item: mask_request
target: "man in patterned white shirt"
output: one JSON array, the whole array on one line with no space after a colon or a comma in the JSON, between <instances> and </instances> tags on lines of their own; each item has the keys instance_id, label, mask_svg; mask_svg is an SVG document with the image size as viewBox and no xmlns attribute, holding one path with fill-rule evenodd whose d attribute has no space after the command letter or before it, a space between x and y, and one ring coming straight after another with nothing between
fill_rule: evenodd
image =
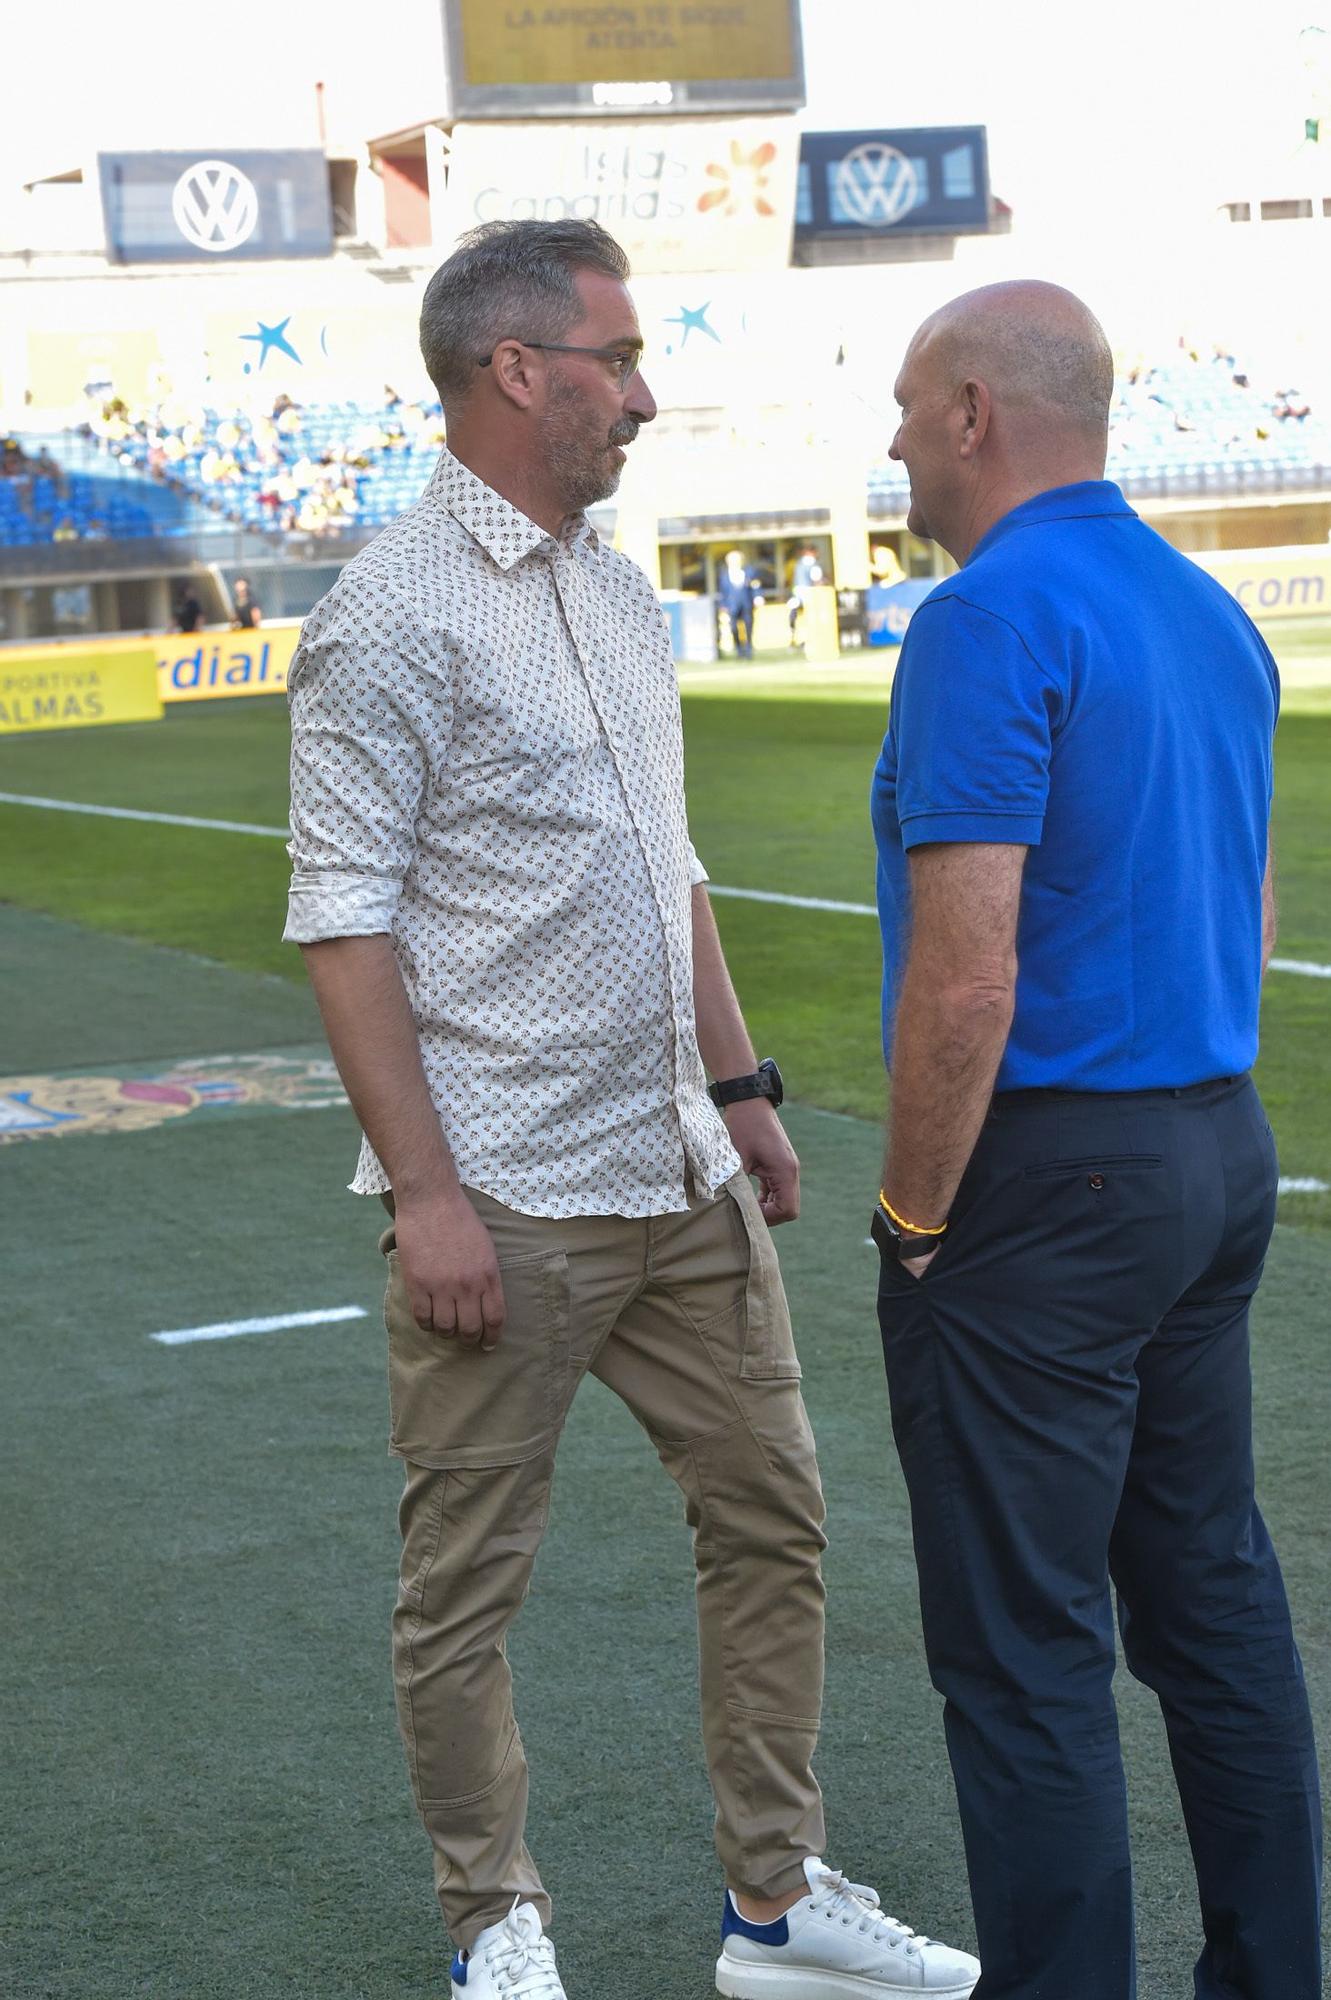
<instances>
[{"instance_id":1,"label":"man in patterned white shirt","mask_svg":"<svg viewBox=\"0 0 1331 2000\"><path fill-rule=\"evenodd\" d=\"M286 936L301 944L340 1071L365 1133L354 1189L386 1198L391 1446L407 1463L393 1660L401 1728L455 1957L454 2000L562 2000L545 1892L524 1840L527 1774L504 1649L545 1527L557 1441L579 1379L590 1370L628 1403L683 1491L697 1565L703 1720L727 1888L717 1990L730 1996L967 1995L979 1966L883 1916L876 1898L822 1865L822 1801L812 1772L823 1672L822 1499L788 1314L768 1228L798 1215L798 1163L778 1121L775 1065L756 1066L686 829L678 690L665 626L648 579L595 536L583 511L615 491L627 444L654 415L621 249L593 223L498 223L472 233L430 282L422 311L422 351L445 406L449 443L424 498L356 558L307 620L291 674L293 879Z\"/></svg>"}]
</instances>

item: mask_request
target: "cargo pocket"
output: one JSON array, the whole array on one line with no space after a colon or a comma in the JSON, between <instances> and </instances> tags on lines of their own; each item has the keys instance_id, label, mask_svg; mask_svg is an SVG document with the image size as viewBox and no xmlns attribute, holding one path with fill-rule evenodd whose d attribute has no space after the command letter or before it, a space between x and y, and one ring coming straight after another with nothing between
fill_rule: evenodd
<instances>
[{"instance_id":1,"label":"cargo pocket","mask_svg":"<svg viewBox=\"0 0 1331 2000\"><path fill-rule=\"evenodd\" d=\"M421 1329L411 1314L396 1249L390 1249L385 1303L391 1420L390 1450L409 1461L437 1469L484 1468L517 1464L541 1454L557 1437L566 1403L569 1368L569 1280L567 1255L561 1250L521 1255L499 1263L507 1313L497 1347L491 1352Z\"/></svg>"},{"instance_id":2,"label":"cargo pocket","mask_svg":"<svg viewBox=\"0 0 1331 2000\"><path fill-rule=\"evenodd\" d=\"M748 1271L743 1304L744 1323L739 1376L751 1380L800 1379L801 1373L782 1277L769 1230L747 1177L740 1173L727 1184L726 1191L738 1215L748 1252Z\"/></svg>"}]
</instances>

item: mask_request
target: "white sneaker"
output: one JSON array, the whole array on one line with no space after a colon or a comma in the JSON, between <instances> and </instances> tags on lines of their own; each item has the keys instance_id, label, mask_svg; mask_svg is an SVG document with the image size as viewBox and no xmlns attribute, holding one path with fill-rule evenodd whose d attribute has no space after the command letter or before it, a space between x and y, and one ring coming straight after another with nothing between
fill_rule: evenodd
<instances>
[{"instance_id":1,"label":"white sneaker","mask_svg":"<svg viewBox=\"0 0 1331 2000\"><path fill-rule=\"evenodd\" d=\"M810 1893L773 1924L752 1924L740 1916L730 1892L726 1894L722 1926L722 1951L716 1967L716 1988L728 2000L885 2000L885 1996L928 1995L930 2000L967 2000L981 1972L976 1958L918 1934L882 1912L877 1894L810 1857L804 1865Z\"/></svg>"},{"instance_id":2,"label":"white sneaker","mask_svg":"<svg viewBox=\"0 0 1331 2000\"><path fill-rule=\"evenodd\" d=\"M516 1902L506 1919L482 1932L469 1954L458 1953L451 1970L453 2000L505 2000L568 2000L556 1969L554 1946L544 1932L536 1907Z\"/></svg>"}]
</instances>

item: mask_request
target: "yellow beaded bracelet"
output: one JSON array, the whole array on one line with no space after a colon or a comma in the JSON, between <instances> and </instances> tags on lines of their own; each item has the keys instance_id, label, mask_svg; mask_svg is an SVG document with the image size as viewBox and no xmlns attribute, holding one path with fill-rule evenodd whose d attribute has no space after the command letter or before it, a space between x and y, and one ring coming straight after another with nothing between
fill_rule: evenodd
<instances>
[{"instance_id":1,"label":"yellow beaded bracelet","mask_svg":"<svg viewBox=\"0 0 1331 2000\"><path fill-rule=\"evenodd\" d=\"M941 1225L928 1227L908 1221L891 1206L884 1191L880 1189L879 1204L888 1216L903 1233L910 1235L940 1236L945 1233L949 1225L946 1221Z\"/></svg>"}]
</instances>

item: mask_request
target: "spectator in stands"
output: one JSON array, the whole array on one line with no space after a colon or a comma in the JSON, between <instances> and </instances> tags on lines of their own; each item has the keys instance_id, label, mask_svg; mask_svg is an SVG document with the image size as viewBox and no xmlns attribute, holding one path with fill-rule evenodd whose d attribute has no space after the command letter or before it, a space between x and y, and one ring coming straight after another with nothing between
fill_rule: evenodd
<instances>
[{"instance_id":1,"label":"spectator in stands","mask_svg":"<svg viewBox=\"0 0 1331 2000\"><path fill-rule=\"evenodd\" d=\"M64 468L53 458L48 448L43 447L36 457L29 461L30 468L34 476L42 477L50 481L56 489L57 494L63 497L67 493L68 481Z\"/></svg>"},{"instance_id":2,"label":"spectator in stands","mask_svg":"<svg viewBox=\"0 0 1331 2000\"><path fill-rule=\"evenodd\" d=\"M55 526L52 536L53 541L58 543L73 542L79 540L79 530L70 515L64 515Z\"/></svg>"},{"instance_id":3,"label":"spectator in stands","mask_svg":"<svg viewBox=\"0 0 1331 2000\"><path fill-rule=\"evenodd\" d=\"M133 428L128 407L124 399L118 396L114 396L101 407L100 419L95 420L95 427L100 435L111 443L120 443L131 436Z\"/></svg>"},{"instance_id":4,"label":"spectator in stands","mask_svg":"<svg viewBox=\"0 0 1331 2000\"><path fill-rule=\"evenodd\" d=\"M329 524L327 510L321 495L311 490L303 496L295 516L295 527L301 533L318 536L326 532Z\"/></svg>"},{"instance_id":5,"label":"spectator in stands","mask_svg":"<svg viewBox=\"0 0 1331 2000\"><path fill-rule=\"evenodd\" d=\"M273 482L272 491L277 503L280 524L288 529L294 526L300 495L299 488L290 467L284 466Z\"/></svg>"},{"instance_id":6,"label":"spectator in stands","mask_svg":"<svg viewBox=\"0 0 1331 2000\"><path fill-rule=\"evenodd\" d=\"M327 498L327 506L331 525L335 527L352 519L357 511L357 502L354 485L343 481L331 490Z\"/></svg>"},{"instance_id":7,"label":"spectator in stands","mask_svg":"<svg viewBox=\"0 0 1331 2000\"><path fill-rule=\"evenodd\" d=\"M231 630L255 629L262 624L262 607L252 593L249 581L245 576L237 576L232 587L232 609Z\"/></svg>"}]
</instances>

